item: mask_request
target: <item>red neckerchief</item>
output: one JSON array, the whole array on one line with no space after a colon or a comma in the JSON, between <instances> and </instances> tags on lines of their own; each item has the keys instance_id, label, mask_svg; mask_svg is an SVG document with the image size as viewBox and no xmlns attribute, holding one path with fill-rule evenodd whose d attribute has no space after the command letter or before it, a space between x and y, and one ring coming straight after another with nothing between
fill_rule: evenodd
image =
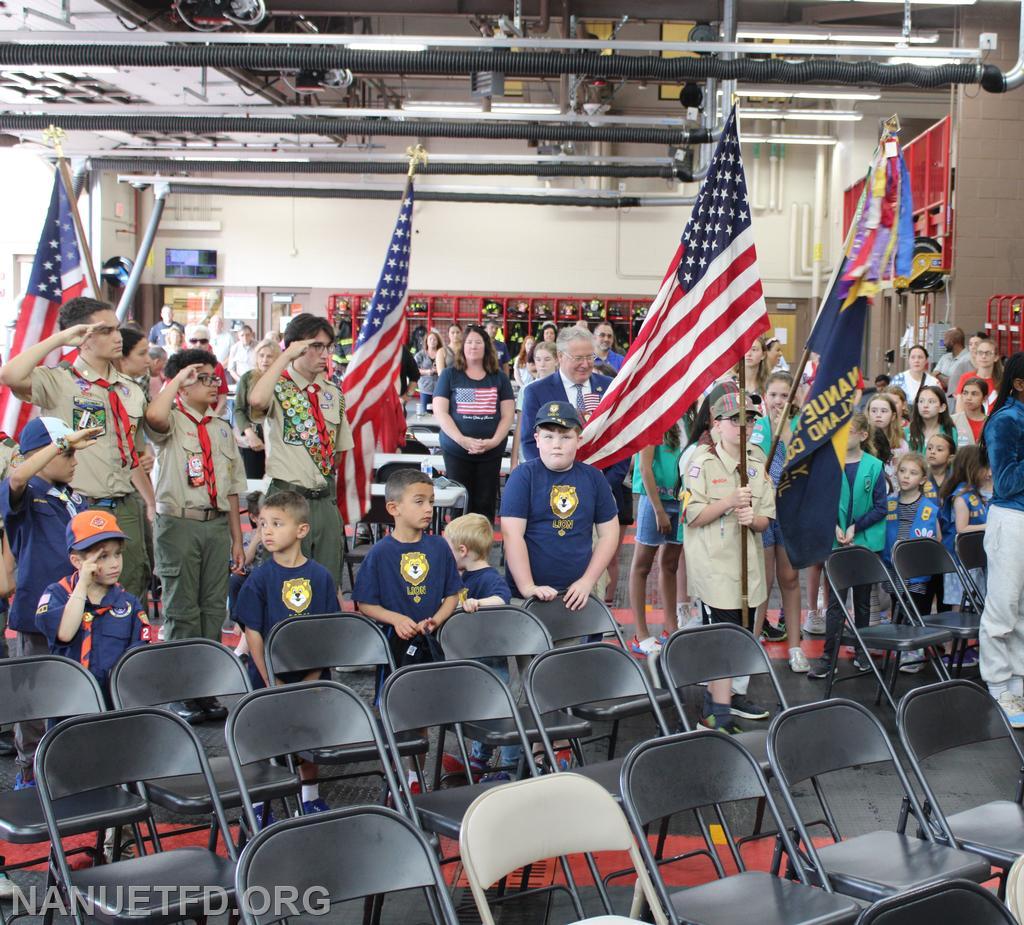
<instances>
[{"instance_id":1,"label":"red neckerchief","mask_svg":"<svg viewBox=\"0 0 1024 925\"><path fill-rule=\"evenodd\" d=\"M190 421L195 424L202 453L202 462L205 482L211 505L214 510L218 509L216 479L212 449L209 435L206 424L212 419L209 414L203 416L201 420L195 418L185 407L180 397L178 395L175 400L179 411Z\"/></svg>"},{"instance_id":2,"label":"red neckerchief","mask_svg":"<svg viewBox=\"0 0 1024 925\"><path fill-rule=\"evenodd\" d=\"M92 625L95 618L102 615L110 610L109 606L98 607L93 611L88 610L90 605L87 599L79 631L82 633L79 661L82 666L88 670L90 666L92 643ZM77 584L79 576L76 572L74 575L60 580L59 585L66 590L70 596Z\"/></svg>"},{"instance_id":3,"label":"red neckerchief","mask_svg":"<svg viewBox=\"0 0 1024 925\"><path fill-rule=\"evenodd\" d=\"M139 466L139 459L131 435L131 423L127 411L122 402L117 390L118 386L103 378L95 378L93 383L107 390L113 419L118 448L120 454L122 467L129 466L133 469Z\"/></svg>"}]
</instances>

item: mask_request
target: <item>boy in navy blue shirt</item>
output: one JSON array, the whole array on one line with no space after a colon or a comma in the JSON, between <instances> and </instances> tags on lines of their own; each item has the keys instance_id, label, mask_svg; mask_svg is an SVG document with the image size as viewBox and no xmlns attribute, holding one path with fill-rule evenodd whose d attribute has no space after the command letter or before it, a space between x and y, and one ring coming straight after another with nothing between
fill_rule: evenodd
<instances>
[{"instance_id":1,"label":"boy in navy blue shirt","mask_svg":"<svg viewBox=\"0 0 1024 925\"><path fill-rule=\"evenodd\" d=\"M96 508L76 514L66 527L66 548L74 573L50 585L39 599L36 614L36 625L48 640L50 652L76 661L91 672L108 695L109 674L118 660L128 649L149 643L151 636L151 629L142 603L118 584L123 568L123 549L126 538L112 513Z\"/></svg>"},{"instance_id":2,"label":"boy in navy blue shirt","mask_svg":"<svg viewBox=\"0 0 1024 925\"><path fill-rule=\"evenodd\" d=\"M11 551L17 563L17 582L8 625L17 632L10 649L12 658L49 653L50 649L45 636L36 627L36 611L41 597L49 585L74 571L67 552L66 528L72 517L85 507L84 500L69 487L77 466L76 451L93 445L100 428L73 432L58 418L40 417L28 422L22 430L19 443L22 458L0 485L0 514L3 518ZM18 770L15 781L15 789L33 785L33 758L36 747L45 730L45 723L37 722L16 724L15 731Z\"/></svg>"},{"instance_id":3,"label":"boy in navy blue shirt","mask_svg":"<svg viewBox=\"0 0 1024 925\"><path fill-rule=\"evenodd\" d=\"M259 521L260 541L271 558L252 571L238 595L235 619L243 628L249 649L249 668L254 688L261 688L270 684L264 653L264 642L274 625L287 619L305 614L337 613L338 601L333 577L326 568L302 553L302 540L310 531L310 505L303 496L294 491L281 491L268 497L261 507ZM319 797L318 784L305 782L316 778L317 766L303 762L298 768L303 782L301 798L304 813L323 812L330 807ZM322 672L314 671L305 676L280 675L274 681L281 683L318 679Z\"/></svg>"},{"instance_id":4,"label":"boy in navy blue shirt","mask_svg":"<svg viewBox=\"0 0 1024 925\"><path fill-rule=\"evenodd\" d=\"M455 610L463 587L455 561L444 538L424 533L433 519L434 488L429 476L416 470L404 469L396 472L388 479L385 488L386 509L396 522L393 532L372 546L356 577L353 599L363 614L387 626L396 665L433 660L431 635Z\"/></svg>"},{"instance_id":5,"label":"boy in navy blue shirt","mask_svg":"<svg viewBox=\"0 0 1024 925\"><path fill-rule=\"evenodd\" d=\"M505 579L488 561L493 542L493 526L487 518L479 514L467 514L450 521L443 534L452 552L464 586L460 596L460 607L467 612L477 612L482 607L500 606L511 601L511 592ZM483 775L482 780L509 780L510 776L505 769L486 774L494 752L493 747L478 741L472 741L469 756L474 777ZM521 750L518 746L502 746L499 753L498 768L516 768ZM507 658L496 657L480 659L482 663L491 668L508 684L509 678ZM447 774L466 773L460 758L446 753L443 757L443 769Z\"/></svg>"},{"instance_id":6,"label":"boy in navy blue shirt","mask_svg":"<svg viewBox=\"0 0 1024 925\"><path fill-rule=\"evenodd\" d=\"M568 402L551 402L539 408L534 432L540 457L521 464L511 473L502 496L501 523L512 595L550 601L563 591L566 606L571 610L582 610L595 584L619 549L618 508L604 473L589 465L575 461L582 427L576 408ZM597 544L592 541L596 526Z\"/></svg>"}]
</instances>

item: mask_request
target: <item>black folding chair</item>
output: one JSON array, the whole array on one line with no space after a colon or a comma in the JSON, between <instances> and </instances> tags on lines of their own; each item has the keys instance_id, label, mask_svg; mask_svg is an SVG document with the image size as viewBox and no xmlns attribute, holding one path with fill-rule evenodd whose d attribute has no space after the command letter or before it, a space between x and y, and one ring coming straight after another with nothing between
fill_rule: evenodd
<instances>
[{"instance_id":1,"label":"black folding chair","mask_svg":"<svg viewBox=\"0 0 1024 925\"><path fill-rule=\"evenodd\" d=\"M908 779L878 719L863 706L848 700L834 699L791 708L777 716L770 726L768 740L769 757L789 814L795 824L802 850L801 859L815 883L830 884L837 892L870 902L910 889L961 878L981 882L990 878L990 866L976 855L937 843ZM905 834L906 811L899 812L900 823L896 831L879 830L818 847L813 844L791 792L801 782L833 772L883 764L893 771L903 799L919 823L920 838ZM822 786L817 793L834 839L840 831Z\"/></svg>"},{"instance_id":2,"label":"black folding chair","mask_svg":"<svg viewBox=\"0 0 1024 925\"><path fill-rule=\"evenodd\" d=\"M862 676L865 672L842 678L835 678L840 645L854 645L869 665L869 670L875 677L878 687L877 704L883 695L895 712L896 704L893 694L898 677L899 660L891 655L923 649L940 680L946 680L949 676L937 647L951 640L953 635L948 629L930 628L912 621L903 622L904 602L898 595L891 623L858 628L846 604L847 591L855 587L893 581L877 554L863 547L850 546L832 551L825 563L824 570L831 590L841 609L844 620L843 631L833 653L826 686L826 699L831 698L834 682ZM886 652L882 670L874 663L869 653L870 648Z\"/></svg>"},{"instance_id":3,"label":"black folding chair","mask_svg":"<svg viewBox=\"0 0 1024 925\"><path fill-rule=\"evenodd\" d=\"M441 627L437 638L447 660L470 659L517 658L522 663L552 648L553 644L547 629L534 614L521 608L506 605L482 608L473 614L457 610ZM484 723L465 723L466 735L493 747L515 745L517 733L509 721L495 721ZM543 716L549 736L555 739L575 739L591 734L591 725L585 720L565 711L556 711ZM527 705L521 704L519 708L521 721L531 744L539 742L540 738Z\"/></svg>"},{"instance_id":4,"label":"black folding chair","mask_svg":"<svg viewBox=\"0 0 1024 925\"><path fill-rule=\"evenodd\" d=\"M1024 852L1024 753L1000 706L984 689L968 681L953 680L909 691L900 701L897 717L898 731L912 770L925 796L927 813L937 840L979 855L1000 870L1000 896L1004 893L1009 870ZM1013 800L994 800L947 816L924 769L925 762L943 753L994 740L1005 741L1007 755L1020 770Z\"/></svg>"},{"instance_id":5,"label":"black folding chair","mask_svg":"<svg viewBox=\"0 0 1024 925\"><path fill-rule=\"evenodd\" d=\"M129 649L118 661L110 675L111 696L117 709L160 706L176 701L212 697L237 697L251 691L248 672L232 651L221 644L207 639L192 638ZM213 811L204 779L198 774L151 781L148 787L149 799L176 814L188 816L210 815ZM247 785L254 798L268 805L272 799L283 799L296 791L296 776L286 768L265 762L247 768ZM241 795L227 756L215 756L210 761L220 799L228 809L241 807ZM217 839L216 818L212 816L209 836L211 849ZM173 834L180 835L201 830L207 826L179 828Z\"/></svg>"},{"instance_id":6,"label":"black folding chair","mask_svg":"<svg viewBox=\"0 0 1024 925\"><path fill-rule=\"evenodd\" d=\"M242 698L228 717L225 734L229 758L242 799L242 804L251 832L258 829L253 802L248 789L246 769L284 755L292 768L293 755L318 755L324 750L351 747L369 755L381 766L385 785L382 802L388 794L397 792L394 773L375 718L369 708L351 689L332 681L312 681L259 690Z\"/></svg>"},{"instance_id":7,"label":"black folding chair","mask_svg":"<svg viewBox=\"0 0 1024 925\"><path fill-rule=\"evenodd\" d=\"M416 462L395 462L387 462L375 471L373 481L380 483L386 483L392 474L399 471L406 470L420 471L420 464Z\"/></svg>"},{"instance_id":8,"label":"black folding chair","mask_svg":"<svg viewBox=\"0 0 1024 925\"><path fill-rule=\"evenodd\" d=\"M457 919L432 850L424 838L408 820L395 811L381 807L364 806L337 810L283 821L258 834L244 849L237 869L235 883L244 925L270 925L294 915L312 921L312 915L326 916L325 921L338 921L328 915L333 905L353 900L412 889L422 890L433 925L457 925ZM291 896L294 910L264 903L264 897Z\"/></svg>"},{"instance_id":9,"label":"black folding chair","mask_svg":"<svg viewBox=\"0 0 1024 925\"><path fill-rule=\"evenodd\" d=\"M862 913L856 925L969 925L1017 925L1017 921L1009 911L990 891L968 880L955 880L901 893L876 903Z\"/></svg>"},{"instance_id":10,"label":"black folding chair","mask_svg":"<svg viewBox=\"0 0 1024 925\"><path fill-rule=\"evenodd\" d=\"M379 624L355 612L324 615L308 615L282 621L273 627L267 637L265 652L269 674L276 676L283 673L309 672L321 669L367 667L390 674L394 669L393 656L387 639ZM300 757L318 764L341 766L376 761L377 755L374 742L369 739L363 742L319 748ZM426 738L414 732L397 736L400 757L426 754L429 744ZM377 775L379 771L369 770L319 779L325 781Z\"/></svg>"},{"instance_id":11,"label":"black folding chair","mask_svg":"<svg viewBox=\"0 0 1024 925\"><path fill-rule=\"evenodd\" d=\"M574 611L566 607L563 594L550 601L543 601L533 598L527 600L523 606L540 619L547 629L556 646L568 643L586 642L611 636L622 649L629 651L620 625L604 602L591 595L582 609ZM606 722L612 724L609 733L589 740L584 744L608 738L607 759L613 759L617 743L619 724L624 719L643 715L650 709L644 696L618 698L600 703L581 703L573 711L576 716L591 722ZM654 692L658 705L668 707L672 702L670 693L658 687Z\"/></svg>"},{"instance_id":12,"label":"black folding chair","mask_svg":"<svg viewBox=\"0 0 1024 925\"><path fill-rule=\"evenodd\" d=\"M854 922L860 909L856 903L835 893L826 881L819 890L811 882L772 797L758 760L734 738L708 729L642 742L626 756L621 772L622 802L663 907L667 910L672 924L732 925L753 916L764 925L835 925ZM762 872L748 871L723 810L724 806L749 799L767 807L797 882ZM707 850L667 859L651 848L648 831L655 823L685 812L694 813ZM698 853L710 858L718 880L670 892L661 874L662 867ZM702 810L713 809L739 873L727 876Z\"/></svg>"},{"instance_id":13,"label":"black folding chair","mask_svg":"<svg viewBox=\"0 0 1024 925\"><path fill-rule=\"evenodd\" d=\"M0 724L56 719L104 712L104 699L95 677L78 663L54 654L0 660ZM97 818L115 817L121 826L144 820L148 814L148 806L143 799L118 787L105 787L97 791L59 800L55 805L56 818L63 831L73 834L95 831ZM49 836L37 789L28 788L0 792L0 839L11 844L22 845L47 843ZM94 846L68 849L67 856L87 852L97 863L102 859L103 839L100 833ZM44 856L10 864L0 855L0 873L31 867L48 859ZM7 920L0 908L0 921Z\"/></svg>"},{"instance_id":14,"label":"black folding chair","mask_svg":"<svg viewBox=\"0 0 1024 925\"><path fill-rule=\"evenodd\" d=\"M969 596L970 608L957 611L945 610L922 614L908 586L917 576L930 577L948 574L957 574L966 592L971 583L962 566L939 541L929 538L918 538L897 542L892 551L893 570L898 581L899 591L916 622L928 628L948 629L952 637L951 662L955 660L957 675L962 669L962 664L969 642L977 640L980 629L980 618L984 603Z\"/></svg>"},{"instance_id":15,"label":"black folding chair","mask_svg":"<svg viewBox=\"0 0 1024 925\"><path fill-rule=\"evenodd\" d=\"M598 710L604 702L638 701L645 704L641 714L653 713L657 735L668 735L669 731L652 687L644 669L622 648L604 643L586 643L581 645L552 649L537 656L527 670L524 683L525 694L543 745L549 767L558 771L559 766L549 734L542 721L544 715L554 711L576 709L580 704L595 705ZM572 770L601 784L616 798L620 798L619 773L623 758L613 758L587 765L581 744L578 740L571 743L577 764Z\"/></svg>"},{"instance_id":16,"label":"black folding chair","mask_svg":"<svg viewBox=\"0 0 1024 925\"><path fill-rule=\"evenodd\" d=\"M976 608L980 611L984 609L984 596L973 573L977 571L985 572L987 568L987 556L984 549L985 530L966 533L958 533L955 539L956 556L963 567L967 581L964 588L976 602Z\"/></svg>"},{"instance_id":17,"label":"black folding chair","mask_svg":"<svg viewBox=\"0 0 1024 925\"><path fill-rule=\"evenodd\" d=\"M228 857L219 856L211 847L185 847L164 851L151 812L146 822L153 853L79 870L71 870L63 853L54 851L51 860L61 894L70 900L75 921L81 925L85 908L97 920L108 925L164 925L184 919L203 920L212 902L231 908L234 904L234 871L237 854L210 765L194 730L168 710L144 708L68 719L47 732L40 743L35 760L37 786L50 840L56 845L69 833L60 826L58 802L119 785L132 785L142 798L148 799L147 781L187 777L201 779ZM120 824L118 814L99 815L92 821L97 831Z\"/></svg>"}]
</instances>

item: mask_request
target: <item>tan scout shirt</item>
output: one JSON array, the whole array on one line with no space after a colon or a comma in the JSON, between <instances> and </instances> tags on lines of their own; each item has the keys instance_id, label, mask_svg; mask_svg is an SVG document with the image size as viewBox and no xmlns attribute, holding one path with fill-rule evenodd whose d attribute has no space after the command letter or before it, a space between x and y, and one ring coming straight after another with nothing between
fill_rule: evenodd
<instances>
[{"instance_id":1,"label":"tan scout shirt","mask_svg":"<svg viewBox=\"0 0 1024 925\"><path fill-rule=\"evenodd\" d=\"M310 454L306 444L307 439L316 439L316 429L297 417L293 408L285 409L275 393L264 419L266 454L266 473L270 478L292 483L306 489L315 490L324 487L326 480ZM315 381L320 388L317 398L327 426L335 432L335 453L353 448L353 442L344 410L344 400L341 391L321 374ZM289 371L296 389L307 390L310 383L292 368Z\"/></svg>"},{"instance_id":2,"label":"tan scout shirt","mask_svg":"<svg viewBox=\"0 0 1024 925\"><path fill-rule=\"evenodd\" d=\"M38 367L31 374L31 402L40 407L44 413L57 417L73 430L82 429L83 413L89 412L88 426L102 427L103 431L95 445L76 454L78 463L72 486L75 490L93 499L119 497L133 492L130 447L125 447L127 462L122 464L107 389L93 384L98 375L79 361L71 369L62 364L54 368ZM145 398L140 386L111 368L109 381L116 386L130 420L129 439L133 439L145 409Z\"/></svg>"},{"instance_id":3,"label":"tan scout shirt","mask_svg":"<svg viewBox=\"0 0 1024 925\"><path fill-rule=\"evenodd\" d=\"M690 593L710 606L722 609L741 609L740 567L741 563L740 526L734 512L730 512L713 523L702 527L689 526L707 505L726 498L740 486L737 463L720 445L700 447L691 458L684 476L684 547ZM747 446L747 471L755 516L775 517L774 489L765 472L763 453L754 447ZM755 608L767 599L763 545L761 535L751 530L747 532L748 556L748 605Z\"/></svg>"},{"instance_id":4,"label":"tan scout shirt","mask_svg":"<svg viewBox=\"0 0 1024 925\"><path fill-rule=\"evenodd\" d=\"M211 506L202 466L202 451L196 427L175 405L170 414L170 431L161 434L148 427L147 433L157 449L156 480L156 504L169 504L191 509L208 510ZM226 512L230 509L229 495L245 495L247 486L243 463L229 425L225 420L210 415L207 425L212 451L217 493L217 509ZM204 416L186 404L187 411L199 422Z\"/></svg>"}]
</instances>

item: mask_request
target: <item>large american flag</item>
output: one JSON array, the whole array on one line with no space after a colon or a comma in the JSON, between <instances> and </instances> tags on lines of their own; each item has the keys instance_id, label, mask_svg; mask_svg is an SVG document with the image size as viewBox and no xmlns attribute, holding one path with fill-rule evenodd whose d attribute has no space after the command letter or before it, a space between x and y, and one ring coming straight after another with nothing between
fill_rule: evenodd
<instances>
[{"instance_id":1,"label":"large american flag","mask_svg":"<svg viewBox=\"0 0 1024 925\"><path fill-rule=\"evenodd\" d=\"M713 382L741 361L754 339L770 327L758 269L734 109L729 117L676 252L659 291L622 366L584 430L579 459L604 468L650 445L660 444L666 432Z\"/></svg>"},{"instance_id":2,"label":"large american flag","mask_svg":"<svg viewBox=\"0 0 1024 925\"><path fill-rule=\"evenodd\" d=\"M488 416L497 413L497 401L498 391L497 387L482 387L480 388L455 388L454 393L455 409L456 413L462 416Z\"/></svg>"},{"instance_id":3,"label":"large american flag","mask_svg":"<svg viewBox=\"0 0 1024 925\"><path fill-rule=\"evenodd\" d=\"M8 355L13 356L51 336L57 329L59 308L63 303L80 296L93 295L82 261L82 251L71 212L71 205L60 176L57 172L26 292L21 305ZM5 433L16 436L35 410L31 404L20 402L8 388L0 391L0 427Z\"/></svg>"},{"instance_id":4,"label":"large american flag","mask_svg":"<svg viewBox=\"0 0 1024 925\"><path fill-rule=\"evenodd\" d=\"M353 448L341 454L338 505L345 523L356 523L370 507L374 452L378 436L384 427L384 416L395 414L399 404L396 387L405 335L404 305L407 292L414 195L411 177L405 189L399 214L369 310L361 326L352 356L342 380L347 416L354 442Z\"/></svg>"}]
</instances>

